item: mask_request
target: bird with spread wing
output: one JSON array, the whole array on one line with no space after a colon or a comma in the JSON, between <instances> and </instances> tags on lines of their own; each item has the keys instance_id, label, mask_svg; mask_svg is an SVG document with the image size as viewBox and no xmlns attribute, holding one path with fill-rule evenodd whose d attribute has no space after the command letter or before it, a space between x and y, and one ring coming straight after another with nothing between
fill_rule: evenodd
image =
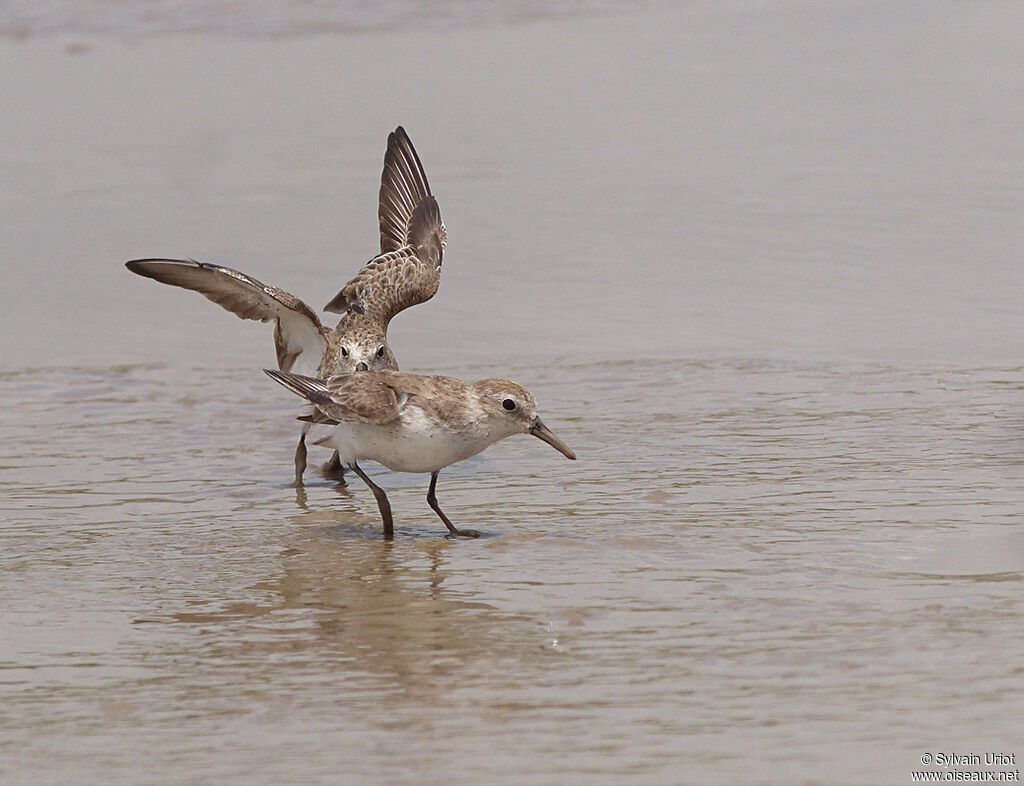
<instances>
[{"instance_id":1,"label":"bird with spread wing","mask_svg":"<svg viewBox=\"0 0 1024 786\"><path fill-rule=\"evenodd\" d=\"M417 153L401 125L388 137L378 202L381 253L369 261L323 309L342 316L334 329L323 324L314 310L292 294L233 269L191 260L165 259L138 259L125 263L130 272L167 284L193 290L242 318L274 323L274 337L278 366L283 371L324 378L342 373L366 370L398 370L398 366L387 340L387 329L392 318L402 310L430 299L438 289L447 233ZM306 465L306 423L295 452L295 483L300 486ZM343 471L336 454L324 468L325 475L340 478Z\"/></svg>"}]
</instances>

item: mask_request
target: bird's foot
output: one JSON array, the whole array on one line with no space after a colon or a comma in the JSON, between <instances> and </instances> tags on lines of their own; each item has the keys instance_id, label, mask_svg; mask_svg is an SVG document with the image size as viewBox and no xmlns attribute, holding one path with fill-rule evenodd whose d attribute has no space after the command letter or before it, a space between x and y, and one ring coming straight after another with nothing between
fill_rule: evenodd
<instances>
[{"instance_id":1,"label":"bird's foot","mask_svg":"<svg viewBox=\"0 0 1024 786\"><path fill-rule=\"evenodd\" d=\"M327 479L337 481L338 483L347 485L345 478L345 469L340 460L339 454L335 453L329 461L322 465L321 470L322 475Z\"/></svg>"},{"instance_id":2,"label":"bird's foot","mask_svg":"<svg viewBox=\"0 0 1024 786\"><path fill-rule=\"evenodd\" d=\"M480 538L480 531L469 529L455 529L445 536L451 538L457 537L476 538Z\"/></svg>"}]
</instances>

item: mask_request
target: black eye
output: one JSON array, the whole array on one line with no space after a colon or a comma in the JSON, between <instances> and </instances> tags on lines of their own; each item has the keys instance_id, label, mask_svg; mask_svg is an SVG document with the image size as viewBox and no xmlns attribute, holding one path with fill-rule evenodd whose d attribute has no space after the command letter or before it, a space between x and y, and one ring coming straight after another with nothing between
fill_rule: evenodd
<instances>
[{"instance_id":1,"label":"black eye","mask_svg":"<svg viewBox=\"0 0 1024 786\"><path fill-rule=\"evenodd\" d=\"M502 405L505 410L512 411L516 409L516 405L515 401L510 398L503 399Z\"/></svg>"},{"instance_id":2,"label":"black eye","mask_svg":"<svg viewBox=\"0 0 1024 786\"><path fill-rule=\"evenodd\" d=\"M349 356L349 352L347 348L346 347L342 347L341 349L341 353L343 358L348 358Z\"/></svg>"},{"instance_id":3,"label":"black eye","mask_svg":"<svg viewBox=\"0 0 1024 786\"><path fill-rule=\"evenodd\" d=\"M377 357L379 358L383 358L385 354L385 346L381 345L378 349L376 353Z\"/></svg>"}]
</instances>

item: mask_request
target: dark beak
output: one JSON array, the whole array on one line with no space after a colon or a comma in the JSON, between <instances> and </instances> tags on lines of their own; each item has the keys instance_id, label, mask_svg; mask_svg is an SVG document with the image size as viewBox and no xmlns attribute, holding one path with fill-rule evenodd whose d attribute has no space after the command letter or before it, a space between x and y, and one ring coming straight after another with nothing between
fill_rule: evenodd
<instances>
[{"instance_id":1,"label":"dark beak","mask_svg":"<svg viewBox=\"0 0 1024 786\"><path fill-rule=\"evenodd\" d=\"M544 441L566 456L569 460L575 460L576 456L574 452L559 439L539 418L536 418L530 428L529 433Z\"/></svg>"}]
</instances>

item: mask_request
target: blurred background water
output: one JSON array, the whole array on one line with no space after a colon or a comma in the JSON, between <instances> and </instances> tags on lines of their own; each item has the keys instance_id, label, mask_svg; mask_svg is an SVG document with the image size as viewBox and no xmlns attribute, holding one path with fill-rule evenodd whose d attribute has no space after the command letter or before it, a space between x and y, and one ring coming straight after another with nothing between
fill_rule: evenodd
<instances>
[{"instance_id":1,"label":"blurred background water","mask_svg":"<svg viewBox=\"0 0 1024 786\"><path fill-rule=\"evenodd\" d=\"M1024 17L1013 3L580 3L0 3L0 336L0 730L0 780L6 783L616 782L906 783L927 751L1018 753L1024 568L1024 280L1019 259L1024 242ZM581 457L571 464L536 440L513 439L442 473L437 495L454 522L485 531L481 541L450 541L425 503L426 477L377 472L395 507L397 539L385 544L371 494L314 478L301 492L289 487L296 402L258 373L275 362L269 327L240 321L196 295L131 277L122 262L145 255L187 256L233 266L322 306L376 249L376 191L387 132L402 123L416 144L450 232L439 295L395 319L390 341L405 371L517 378L536 394L546 421Z\"/></svg>"}]
</instances>

